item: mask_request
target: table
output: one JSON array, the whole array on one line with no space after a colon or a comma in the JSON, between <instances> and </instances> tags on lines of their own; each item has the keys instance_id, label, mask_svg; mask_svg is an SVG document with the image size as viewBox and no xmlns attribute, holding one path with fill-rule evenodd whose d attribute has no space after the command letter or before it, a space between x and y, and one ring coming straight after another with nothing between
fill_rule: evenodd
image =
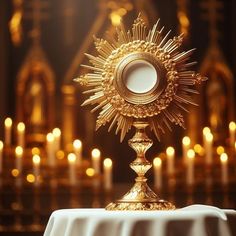
<instances>
[{"instance_id":1,"label":"table","mask_svg":"<svg viewBox=\"0 0 236 236\"><path fill-rule=\"evenodd\" d=\"M201 205L192 205L187 207L172 211L107 211L103 209L67 209L54 211L51 215L44 233L44 236L167 236L232 236L236 235L236 210L222 210L216 207Z\"/></svg>"}]
</instances>

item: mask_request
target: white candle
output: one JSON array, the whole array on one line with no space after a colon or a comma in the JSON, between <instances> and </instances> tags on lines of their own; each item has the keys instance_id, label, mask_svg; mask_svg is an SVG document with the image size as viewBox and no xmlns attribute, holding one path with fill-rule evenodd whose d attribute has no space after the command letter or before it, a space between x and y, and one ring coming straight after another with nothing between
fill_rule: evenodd
<instances>
[{"instance_id":1,"label":"white candle","mask_svg":"<svg viewBox=\"0 0 236 236\"><path fill-rule=\"evenodd\" d=\"M232 147L234 147L236 132L236 123L232 121L229 123L229 127L230 141L230 147L234 148Z\"/></svg>"},{"instance_id":2,"label":"white candle","mask_svg":"<svg viewBox=\"0 0 236 236\"><path fill-rule=\"evenodd\" d=\"M205 153L206 163L207 165L211 165L212 163L213 147L213 134L211 133L207 133L205 136Z\"/></svg>"},{"instance_id":3,"label":"white candle","mask_svg":"<svg viewBox=\"0 0 236 236\"><path fill-rule=\"evenodd\" d=\"M54 137L54 148L55 152L58 152L60 150L61 146L61 130L58 128L54 128L52 132Z\"/></svg>"},{"instance_id":4,"label":"white candle","mask_svg":"<svg viewBox=\"0 0 236 236\"><path fill-rule=\"evenodd\" d=\"M95 174L100 174L100 165L101 157L101 153L99 149L95 148L96 149L93 149L91 153L92 159L92 166L95 172Z\"/></svg>"},{"instance_id":5,"label":"white candle","mask_svg":"<svg viewBox=\"0 0 236 236\"><path fill-rule=\"evenodd\" d=\"M156 158L155 157L153 161L154 171L154 185L156 189L161 189L162 187L162 162L161 158L157 157Z\"/></svg>"},{"instance_id":6,"label":"white candle","mask_svg":"<svg viewBox=\"0 0 236 236\"><path fill-rule=\"evenodd\" d=\"M17 144L18 146L25 147L25 124L23 122L19 122L17 126Z\"/></svg>"},{"instance_id":7,"label":"white candle","mask_svg":"<svg viewBox=\"0 0 236 236\"><path fill-rule=\"evenodd\" d=\"M175 152L174 148L170 146L170 148L169 146L166 150L167 162L167 171L168 175L173 175L174 173L174 160Z\"/></svg>"},{"instance_id":8,"label":"white candle","mask_svg":"<svg viewBox=\"0 0 236 236\"><path fill-rule=\"evenodd\" d=\"M221 165L221 181L223 185L226 185L228 182L228 155L226 153L222 153L220 157Z\"/></svg>"},{"instance_id":9,"label":"white candle","mask_svg":"<svg viewBox=\"0 0 236 236\"><path fill-rule=\"evenodd\" d=\"M3 167L3 149L4 145L2 141L0 139L0 175L2 173Z\"/></svg>"},{"instance_id":10,"label":"white candle","mask_svg":"<svg viewBox=\"0 0 236 236\"><path fill-rule=\"evenodd\" d=\"M12 119L8 117L9 118L6 118L4 123L5 125L5 142L6 146L7 146L11 145L11 141L12 125Z\"/></svg>"},{"instance_id":11,"label":"white candle","mask_svg":"<svg viewBox=\"0 0 236 236\"><path fill-rule=\"evenodd\" d=\"M15 164L16 168L19 172L20 175L22 172L22 162L23 148L21 146L17 146L15 149L15 154L16 160Z\"/></svg>"},{"instance_id":12,"label":"white candle","mask_svg":"<svg viewBox=\"0 0 236 236\"><path fill-rule=\"evenodd\" d=\"M186 179L187 185L188 185L192 186L194 183L194 164L195 154L194 150L190 149L189 149L187 153L187 172Z\"/></svg>"},{"instance_id":13,"label":"white candle","mask_svg":"<svg viewBox=\"0 0 236 236\"><path fill-rule=\"evenodd\" d=\"M34 154L32 159L33 163L33 173L35 177L35 180L34 185L37 187L39 184L40 168L40 163L41 159L39 155L35 154L35 156Z\"/></svg>"},{"instance_id":14,"label":"white candle","mask_svg":"<svg viewBox=\"0 0 236 236\"><path fill-rule=\"evenodd\" d=\"M110 158L106 158L106 160L105 158L103 162L104 174L104 187L106 190L110 190L112 187L112 160Z\"/></svg>"},{"instance_id":15,"label":"white candle","mask_svg":"<svg viewBox=\"0 0 236 236\"><path fill-rule=\"evenodd\" d=\"M71 185L76 185L76 168L75 170L76 164L75 166L76 162L76 155L73 153L69 153L67 159L68 157L69 171L69 180Z\"/></svg>"},{"instance_id":16,"label":"white candle","mask_svg":"<svg viewBox=\"0 0 236 236\"><path fill-rule=\"evenodd\" d=\"M74 140L73 145L74 152L76 156L76 161L78 166L80 166L82 163L82 143L79 139L75 139L77 140Z\"/></svg>"},{"instance_id":17,"label":"white candle","mask_svg":"<svg viewBox=\"0 0 236 236\"><path fill-rule=\"evenodd\" d=\"M187 159L187 153L190 147L191 141L189 137L187 136L185 136L182 140L182 145L183 159L183 160L186 165Z\"/></svg>"},{"instance_id":18,"label":"white candle","mask_svg":"<svg viewBox=\"0 0 236 236\"><path fill-rule=\"evenodd\" d=\"M54 141L54 137L52 133L48 133L46 137L47 141L46 151L47 153L48 163L50 167L55 167L55 156Z\"/></svg>"}]
</instances>

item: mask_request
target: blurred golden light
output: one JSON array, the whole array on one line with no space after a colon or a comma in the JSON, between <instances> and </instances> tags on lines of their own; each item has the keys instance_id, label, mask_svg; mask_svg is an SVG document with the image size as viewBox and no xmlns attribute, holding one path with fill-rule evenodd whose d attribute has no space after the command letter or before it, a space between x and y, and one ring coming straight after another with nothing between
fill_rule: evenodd
<instances>
[{"instance_id":1,"label":"blurred golden light","mask_svg":"<svg viewBox=\"0 0 236 236\"><path fill-rule=\"evenodd\" d=\"M169 156L170 156L174 155L175 151L173 147L169 146L166 150L166 154Z\"/></svg>"},{"instance_id":2,"label":"blurred golden light","mask_svg":"<svg viewBox=\"0 0 236 236\"><path fill-rule=\"evenodd\" d=\"M110 18L113 26L119 26L121 22L121 17L122 19L121 15L118 14L120 13L114 12L113 12L110 14Z\"/></svg>"},{"instance_id":3,"label":"blurred golden light","mask_svg":"<svg viewBox=\"0 0 236 236\"><path fill-rule=\"evenodd\" d=\"M156 168L157 167L162 165L162 161L160 157L156 157L155 159L154 157L153 164Z\"/></svg>"},{"instance_id":4,"label":"blurred golden light","mask_svg":"<svg viewBox=\"0 0 236 236\"><path fill-rule=\"evenodd\" d=\"M103 162L104 166L104 167L108 167L108 168L112 166L112 160L110 158L106 158L106 160L105 158Z\"/></svg>"},{"instance_id":5,"label":"blurred golden light","mask_svg":"<svg viewBox=\"0 0 236 236\"><path fill-rule=\"evenodd\" d=\"M0 140L0 150L2 150L4 146L3 142Z\"/></svg>"},{"instance_id":6,"label":"blurred golden light","mask_svg":"<svg viewBox=\"0 0 236 236\"><path fill-rule=\"evenodd\" d=\"M204 127L203 129L203 133L205 136L209 133L211 133L211 131L209 127Z\"/></svg>"},{"instance_id":7,"label":"blurred golden light","mask_svg":"<svg viewBox=\"0 0 236 236\"><path fill-rule=\"evenodd\" d=\"M217 154L220 155L225 152L225 150L223 146L218 146L216 150Z\"/></svg>"},{"instance_id":8,"label":"blurred golden light","mask_svg":"<svg viewBox=\"0 0 236 236\"><path fill-rule=\"evenodd\" d=\"M33 147L31 151L32 155L40 155L40 149L37 147Z\"/></svg>"},{"instance_id":9,"label":"blurred golden light","mask_svg":"<svg viewBox=\"0 0 236 236\"><path fill-rule=\"evenodd\" d=\"M79 139L75 139L77 140L74 140L73 144L74 148L79 149L82 147L82 143Z\"/></svg>"},{"instance_id":10,"label":"blurred golden light","mask_svg":"<svg viewBox=\"0 0 236 236\"><path fill-rule=\"evenodd\" d=\"M94 176L95 172L93 168L87 168L86 171L87 176L91 177Z\"/></svg>"},{"instance_id":11,"label":"blurred golden light","mask_svg":"<svg viewBox=\"0 0 236 236\"><path fill-rule=\"evenodd\" d=\"M26 180L30 183L34 183L35 181L35 176L33 174L29 174L26 176Z\"/></svg>"},{"instance_id":12,"label":"blurred golden light","mask_svg":"<svg viewBox=\"0 0 236 236\"><path fill-rule=\"evenodd\" d=\"M68 157L68 161L71 163L74 163L76 160L76 155L73 153L69 153L67 159Z\"/></svg>"},{"instance_id":13,"label":"blurred golden light","mask_svg":"<svg viewBox=\"0 0 236 236\"><path fill-rule=\"evenodd\" d=\"M37 165L38 164L40 164L40 156L38 155L34 155L33 158L33 163Z\"/></svg>"},{"instance_id":14,"label":"blurred golden light","mask_svg":"<svg viewBox=\"0 0 236 236\"><path fill-rule=\"evenodd\" d=\"M58 150L60 151L57 151L56 155L58 159L61 159L59 160L64 159L65 154L62 150Z\"/></svg>"},{"instance_id":15,"label":"blurred golden light","mask_svg":"<svg viewBox=\"0 0 236 236\"><path fill-rule=\"evenodd\" d=\"M53 142L54 140L54 135L52 133L48 133L46 137L48 143L49 142Z\"/></svg>"},{"instance_id":16,"label":"blurred golden light","mask_svg":"<svg viewBox=\"0 0 236 236\"><path fill-rule=\"evenodd\" d=\"M184 136L186 137L183 137L182 141L183 145L187 146L190 145L191 141L189 137L188 136Z\"/></svg>"},{"instance_id":17,"label":"blurred golden light","mask_svg":"<svg viewBox=\"0 0 236 236\"><path fill-rule=\"evenodd\" d=\"M12 119L8 117L8 118L5 119L4 123L6 127L11 127L12 125Z\"/></svg>"},{"instance_id":18,"label":"blurred golden light","mask_svg":"<svg viewBox=\"0 0 236 236\"><path fill-rule=\"evenodd\" d=\"M193 149L189 149L187 152L187 157L191 159L193 159L195 157L195 153Z\"/></svg>"},{"instance_id":19,"label":"blurred golden light","mask_svg":"<svg viewBox=\"0 0 236 236\"><path fill-rule=\"evenodd\" d=\"M221 162L227 162L228 158L228 155L226 153L222 153L220 157Z\"/></svg>"},{"instance_id":20,"label":"blurred golden light","mask_svg":"<svg viewBox=\"0 0 236 236\"><path fill-rule=\"evenodd\" d=\"M21 157L23 153L23 148L21 146L17 146L15 149L15 153L17 157Z\"/></svg>"},{"instance_id":21,"label":"blurred golden light","mask_svg":"<svg viewBox=\"0 0 236 236\"><path fill-rule=\"evenodd\" d=\"M23 122L19 122L17 126L17 130L20 132L23 132L25 129L25 124Z\"/></svg>"},{"instance_id":22,"label":"blurred golden light","mask_svg":"<svg viewBox=\"0 0 236 236\"><path fill-rule=\"evenodd\" d=\"M13 175L11 176L17 177L19 174L19 170L17 169L12 169L11 174Z\"/></svg>"},{"instance_id":23,"label":"blurred golden light","mask_svg":"<svg viewBox=\"0 0 236 236\"><path fill-rule=\"evenodd\" d=\"M92 157L95 158L95 159L100 157L101 153L99 149L95 148L94 148L91 153Z\"/></svg>"},{"instance_id":24,"label":"blurred golden light","mask_svg":"<svg viewBox=\"0 0 236 236\"><path fill-rule=\"evenodd\" d=\"M213 136L212 133L206 133L206 137L205 135L207 141L210 142L214 141L213 140Z\"/></svg>"},{"instance_id":25,"label":"blurred golden light","mask_svg":"<svg viewBox=\"0 0 236 236\"><path fill-rule=\"evenodd\" d=\"M54 136L55 137L60 137L61 135L61 130L58 128L54 128L52 132L52 133Z\"/></svg>"},{"instance_id":26,"label":"blurred golden light","mask_svg":"<svg viewBox=\"0 0 236 236\"><path fill-rule=\"evenodd\" d=\"M203 149L201 145L199 144L195 144L194 147L194 151L199 154L202 153Z\"/></svg>"},{"instance_id":27,"label":"blurred golden light","mask_svg":"<svg viewBox=\"0 0 236 236\"><path fill-rule=\"evenodd\" d=\"M236 123L232 121L229 123L229 127L230 131L235 131L236 129Z\"/></svg>"}]
</instances>

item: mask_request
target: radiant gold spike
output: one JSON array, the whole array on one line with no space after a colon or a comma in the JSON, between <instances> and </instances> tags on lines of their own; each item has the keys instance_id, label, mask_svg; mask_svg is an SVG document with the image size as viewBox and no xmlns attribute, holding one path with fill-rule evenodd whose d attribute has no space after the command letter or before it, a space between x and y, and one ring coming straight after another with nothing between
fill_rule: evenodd
<instances>
[{"instance_id":1,"label":"radiant gold spike","mask_svg":"<svg viewBox=\"0 0 236 236\"><path fill-rule=\"evenodd\" d=\"M158 20L151 30L147 30L147 27L140 14L133 23L131 32L126 30L122 23L116 31L117 35L117 39L110 36L107 40L94 37L94 41L98 54L97 56L86 54L89 60L92 65L83 65L86 69L94 71L75 80L91 88L84 93L87 94L93 94L81 105L95 105L91 112L100 111L96 123L96 130L110 121L109 131L116 125L115 133L120 133L121 142L133 125L136 130L134 137L129 140L129 144L137 153L137 159L129 165L138 175L134 187L121 199L114 203L109 204L106 209L111 210L159 210L174 209L173 205L165 201L159 199L153 191L148 186L144 175L151 165L145 158L145 152L152 145L152 141L146 135L145 130L148 126L154 133L158 140L168 130L172 130L171 124L179 125L184 128L184 121L182 111L189 112L185 106L190 105L197 105L191 100L191 95L198 92L192 87L206 80L206 78L188 69L190 67L196 63L188 61L195 48L185 52L178 51L183 41L183 34L169 39L170 31L164 35L164 27L160 28ZM136 73L136 77L131 76L133 71L142 69L142 67L147 68L150 73L141 78L140 73Z\"/></svg>"}]
</instances>

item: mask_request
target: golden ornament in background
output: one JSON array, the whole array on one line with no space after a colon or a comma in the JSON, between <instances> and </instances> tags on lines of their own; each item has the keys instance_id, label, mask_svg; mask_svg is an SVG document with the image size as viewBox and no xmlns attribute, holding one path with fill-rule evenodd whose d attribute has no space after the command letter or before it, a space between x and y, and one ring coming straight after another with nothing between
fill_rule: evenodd
<instances>
[{"instance_id":1,"label":"golden ornament in background","mask_svg":"<svg viewBox=\"0 0 236 236\"><path fill-rule=\"evenodd\" d=\"M179 52L178 50L183 40L183 35L168 40L169 32L163 37L163 28L159 28L159 19L150 31L148 31L145 23L140 14L136 20L135 20L131 31L126 31L122 23L117 30L117 39L108 40L95 38L95 46L99 55L95 56L87 54L92 66L82 65L94 72L88 73L75 80L91 88L83 93L92 94L82 105L96 105L92 112L101 109L96 124L96 130L110 121L109 132L117 122L116 134L121 130L121 142L132 125L136 128L136 132L133 138L129 140L129 145L137 152L137 159L129 165L137 174L136 182L134 186L122 199L108 205L106 209L111 210L153 210L174 209L175 207L170 203L159 199L155 193L149 188L146 182L145 173L152 167L151 163L146 160L145 153L152 144L152 140L148 138L144 130L148 126L153 130L157 138L160 139L160 134L165 132L166 127L171 131L171 122L184 127L184 120L181 111L187 111L186 105L191 104L195 104L191 99L190 95L198 92L192 86L200 83L206 79L193 71L187 69L195 63L187 61L192 53L194 49L184 52Z\"/></svg>"}]
</instances>

